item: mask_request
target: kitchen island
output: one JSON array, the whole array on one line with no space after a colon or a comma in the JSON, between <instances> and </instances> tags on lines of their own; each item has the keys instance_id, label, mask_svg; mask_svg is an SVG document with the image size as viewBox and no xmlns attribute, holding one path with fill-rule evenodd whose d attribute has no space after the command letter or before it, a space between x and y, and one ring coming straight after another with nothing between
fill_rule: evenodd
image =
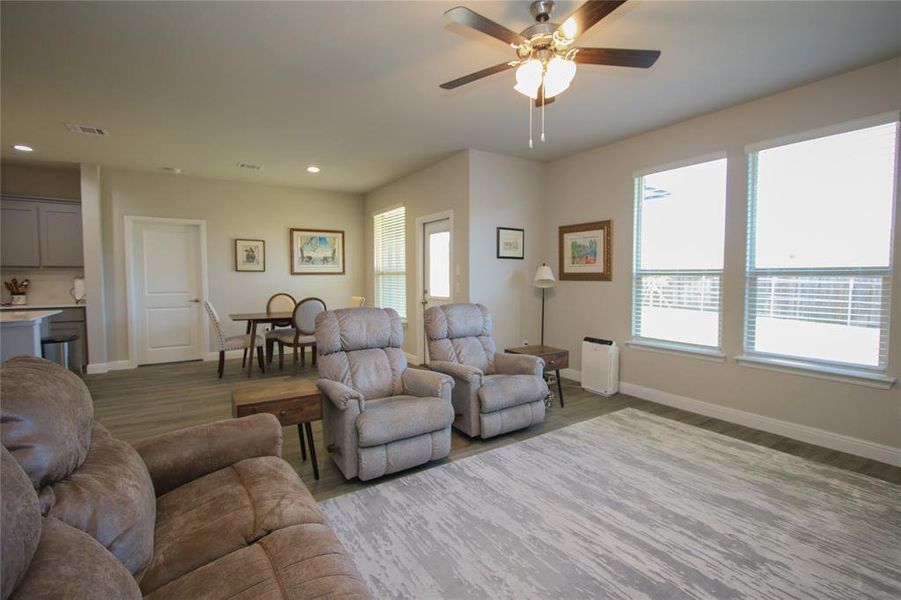
<instances>
[{"instance_id":1,"label":"kitchen island","mask_svg":"<svg viewBox=\"0 0 901 600\"><path fill-rule=\"evenodd\" d=\"M61 310L39 310L23 311L5 310L0 312L0 360L5 360L14 356L23 355L41 357L41 337L49 335L49 318L62 312Z\"/></svg>"}]
</instances>

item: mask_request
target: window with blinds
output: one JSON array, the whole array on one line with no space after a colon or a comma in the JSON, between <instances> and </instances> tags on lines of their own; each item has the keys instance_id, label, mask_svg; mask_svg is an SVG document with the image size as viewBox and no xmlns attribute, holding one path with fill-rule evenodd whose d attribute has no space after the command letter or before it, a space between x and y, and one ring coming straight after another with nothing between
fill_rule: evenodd
<instances>
[{"instance_id":1,"label":"window with blinds","mask_svg":"<svg viewBox=\"0 0 901 600\"><path fill-rule=\"evenodd\" d=\"M726 178L726 159L723 158L638 176L635 181L635 233L634 240L632 342L640 345L644 342L674 344L686 349L717 350L721 344L721 285L723 264Z\"/></svg>"},{"instance_id":2,"label":"window with blinds","mask_svg":"<svg viewBox=\"0 0 901 600\"><path fill-rule=\"evenodd\" d=\"M749 210L745 326L744 339L746 358L765 357L828 367L885 370L888 360L888 335L891 286L892 223L897 157L898 125L895 121L750 152L749 156Z\"/></svg>"},{"instance_id":3,"label":"window with blinds","mask_svg":"<svg viewBox=\"0 0 901 600\"><path fill-rule=\"evenodd\" d=\"M385 308L393 308L402 318L406 318L405 223L405 207L400 207L374 215L374 251L375 263L374 268L375 306Z\"/></svg>"}]
</instances>

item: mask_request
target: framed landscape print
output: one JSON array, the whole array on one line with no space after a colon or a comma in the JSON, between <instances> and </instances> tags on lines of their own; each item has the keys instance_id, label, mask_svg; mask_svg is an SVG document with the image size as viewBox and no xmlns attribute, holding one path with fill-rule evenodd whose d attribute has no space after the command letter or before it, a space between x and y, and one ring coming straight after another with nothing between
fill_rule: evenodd
<instances>
[{"instance_id":1,"label":"framed landscape print","mask_svg":"<svg viewBox=\"0 0 901 600\"><path fill-rule=\"evenodd\" d=\"M613 278L611 268L612 262L611 250L612 242L612 222L608 220L596 222L559 227L559 271L561 280L609 281Z\"/></svg>"},{"instance_id":2,"label":"framed landscape print","mask_svg":"<svg viewBox=\"0 0 901 600\"><path fill-rule=\"evenodd\" d=\"M295 275L340 274L345 274L344 231L332 230L318 230L291 228L290 233L291 259L291 273Z\"/></svg>"},{"instance_id":3,"label":"framed landscape print","mask_svg":"<svg viewBox=\"0 0 901 600\"><path fill-rule=\"evenodd\" d=\"M497 259L524 259L524 230L515 228L497 227Z\"/></svg>"},{"instance_id":4,"label":"framed landscape print","mask_svg":"<svg viewBox=\"0 0 901 600\"><path fill-rule=\"evenodd\" d=\"M253 271L260 272L265 271L265 240L235 239L235 271Z\"/></svg>"}]
</instances>

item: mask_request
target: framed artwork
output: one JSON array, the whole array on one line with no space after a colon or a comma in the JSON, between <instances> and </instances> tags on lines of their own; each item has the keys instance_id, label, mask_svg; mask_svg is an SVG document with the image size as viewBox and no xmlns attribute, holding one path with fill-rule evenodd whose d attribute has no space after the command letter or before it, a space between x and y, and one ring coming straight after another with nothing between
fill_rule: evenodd
<instances>
[{"instance_id":1,"label":"framed artwork","mask_svg":"<svg viewBox=\"0 0 901 600\"><path fill-rule=\"evenodd\" d=\"M606 281L612 280L612 257L611 253L612 241L612 220L559 227L559 272L561 280Z\"/></svg>"},{"instance_id":2,"label":"framed artwork","mask_svg":"<svg viewBox=\"0 0 901 600\"><path fill-rule=\"evenodd\" d=\"M344 231L334 230L319 230L291 228L290 233L291 261L291 275L340 274L345 274Z\"/></svg>"},{"instance_id":3,"label":"framed artwork","mask_svg":"<svg viewBox=\"0 0 901 600\"><path fill-rule=\"evenodd\" d=\"M252 271L260 272L265 271L265 240L235 239L235 271Z\"/></svg>"},{"instance_id":4,"label":"framed artwork","mask_svg":"<svg viewBox=\"0 0 901 600\"><path fill-rule=\"evenodd\" d=\"M524 260L524 230L515 228L497 227L497 259L513 259Z\"/></svg>"}]
</instances>

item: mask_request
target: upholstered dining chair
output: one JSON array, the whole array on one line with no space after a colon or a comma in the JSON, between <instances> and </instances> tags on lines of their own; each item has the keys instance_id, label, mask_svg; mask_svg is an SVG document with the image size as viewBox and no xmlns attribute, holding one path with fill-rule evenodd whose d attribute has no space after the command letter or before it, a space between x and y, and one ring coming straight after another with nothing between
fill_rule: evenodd
<instances>
[{"instance_id":1,"label":"upholstered dining chair","mask_svg":"<svg viewBox=\"0 0 901 600\"><path fill-rule=\"evenodd\" d=\"M432 370L447 374L454 378L453 401L455 412L454 427L471 437L487 438L534 425L544 420L548 387L543 377L544 360L538 357L518 354L497 353L492 337L492 319L487 307L481 304L457 303L428 308L424 315L429 357L428 367Z\"/></svg>"},{"instance_id":2,"label":"upholstered dining chair","mask_svg":"<svg viewBox=\"0 0 901 600\"><path fill-rule=\"evenodd\" d=\"M249 349L252 342L258 349L257 355L261 371L265 372L265 363L263 355L264 340L263 336L257 335L255 340L251 341L251 335L239 335L226 337L223 332L217 311L209 301L205 299L204 306L212 324L219 353L218 372L219 379L223 377L225 356L226 351L233 350Z\"/></svg>"},{"instance_id":3,"label":"upholstered dining chair","mask_svg":"<svg viewBox=\"0 0 901 600\"><path fill-rule=\"evenodd\" d=\"M267 302L266 309L266 313L292 312L297 304L296 300L291 294L284 292L280 292L271 296ZM267 364L271 364L274 346L277 340L278 329L289 327L293 324L289 318L285 320L273 323L271 329L265 335Z\"/></svg>"},{"instance_id":4,"label":"upholstered dining chair","mask_svg":"<svg viewBox=\"0 0 901 600\"><path fill-rule=\"evenodd\" d=\"M349 308L362 307L365 305L365 297L359 296L351 296L348 306Z\"/></svg>"},{"instance_id":5,"label":"upholstered dining chair","mask_svg":"<svg viewBox=\"0 0 901 600\"><path fill-rule=\"evenodd\" d=\"M317 362L315 333L317 315L327 310L325 303L320 298L311 297L300 300L294 308L291 328L277 329L275 338L279 347L279 368L282 369L284 364L284 346L293 347L293 361L296 369L298 361L298 351L300 354L300 365L305 367L305 355L307 346L312 348L312 365L316 366Z\"/></svg>"}]
</instances>

